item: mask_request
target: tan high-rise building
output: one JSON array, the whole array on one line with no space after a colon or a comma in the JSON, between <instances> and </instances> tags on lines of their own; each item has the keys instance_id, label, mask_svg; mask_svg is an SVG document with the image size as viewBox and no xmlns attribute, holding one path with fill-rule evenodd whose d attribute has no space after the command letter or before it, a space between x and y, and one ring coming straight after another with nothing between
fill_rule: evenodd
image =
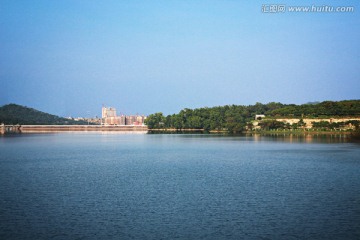
<instances>
[{"instance_id":1,"label":"tan high-rise building","mask_svg":"<svg viewBox=\"0 0 360 240\"><path fill-rule=\"evenodd\" d=\"M102 118L112 117L116 117L116 109L112 107L102 107Z\"/></svg>"},{"instance_id":2,"label":"tan high-rise building","mask_svg":"<svg viewBox=\"0 0 360 240\"><path fill-rule=\"evenodd\" d=\"M107 125L119 125L119 122L116 116L116 109L112 107L102 107L102 124Z\"/></svg>"}]
</instances>

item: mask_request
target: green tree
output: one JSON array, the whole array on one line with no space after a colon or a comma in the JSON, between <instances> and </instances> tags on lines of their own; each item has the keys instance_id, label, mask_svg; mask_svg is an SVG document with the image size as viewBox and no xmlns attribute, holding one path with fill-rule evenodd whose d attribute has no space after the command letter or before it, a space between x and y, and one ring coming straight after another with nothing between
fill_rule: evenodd
<instances>
[{"instance_id":1,"label":"green tree","mask_svg":"<svg viewBox=\"0 0 360 240\"><path fill-rule=\"evenodd\" d=\"M286 123L274 120L264 120L259 123L259 126L264 130L269 130L284 129L286 125L284 124Z\"/></svg>"},{"instance_id":2,"label":"green tree","mask_svg":"<svg viewBox=\"0 0 360 240\"><path fill-rule=\"evenodd\" d=\"M145 123L148 127L150 129L155 129L164 128L165 126L166 119L163 115L163 113L159 112L158 113L152 114L147 117L145 121Z\"/></svg>"}]
</instances>

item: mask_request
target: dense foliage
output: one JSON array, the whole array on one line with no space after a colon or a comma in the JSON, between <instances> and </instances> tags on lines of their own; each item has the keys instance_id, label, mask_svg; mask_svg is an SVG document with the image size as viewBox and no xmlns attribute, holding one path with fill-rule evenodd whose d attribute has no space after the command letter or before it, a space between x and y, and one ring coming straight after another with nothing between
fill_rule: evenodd
<instances>
[{"instance_id":1,"label":"dense foliage","mask_svg":"<svg viewBox=\"0 0 360 240\"><path fill-rule=\"evenodd\" d=\"M83 121L77 121L71 120L46 113L30 108L22 106L15 104L8 104L0 107L0 123L9 124L32 125L65 125L70 124L68 125L81 124L88 124Z\"/></svg>"},{"instance_id":2,"label":"dense foliage","mask_svg":"<svg viewBox=\"0 0 360 240\"><path fill-rule=\"evenodd\" d=\"M341 101L337 102L331 101L325 101L317 104L313 104L293 105L295 104L288 105L284 105L284 107L272 110L267 113L268 115L273 116L284 116L288 117L291 116L298 117L302 116L310 118L313 117L323 117L346 116L360 116L360 100L347 100L345 101Z\"/></svg>"},{"instance_id":3,"label":"dense foliage","mask_svg":"<svg viewBox=\"0 0 360 240\"><path fill-rule=\"evenodd\" d=\"M349 125L350 124L354 126L355 126L356 129L358 129L360 122L355 120L353 121L335 122L319 121L321 122L312 122L312 126L314 129L329 130L334 130L341 129Z\"/></svg>"},{"instance_id":4,"label":"dense foliage","mask_svg":"<svg viewBox=\"0 0 360 240\"><path fill-rule=\"evenodd\" d=\"M230 105L208 108L190 109L186 108L182 110L177 114L165 116L161 113L150 114L146 120L147 126L151 129L162 129L173 128L178 130L189 129L202 129L206 131L215 130L225 130L231 132L242 132L258 114L264 114L268 117L275 118L279 117L288 118L302 118L333 117L360 116L360 100L349 100L339 102L327 101L319 103L310 103L301 105L289 104L289 105L273 102L266 104L257 103L254 105L245 106L239 105ZM261 121L261 127L265 129L294 128L299 128L304 127L301 122L293 126L285 125L284 123L273 120Z\"/></svg>"}]
</instances>

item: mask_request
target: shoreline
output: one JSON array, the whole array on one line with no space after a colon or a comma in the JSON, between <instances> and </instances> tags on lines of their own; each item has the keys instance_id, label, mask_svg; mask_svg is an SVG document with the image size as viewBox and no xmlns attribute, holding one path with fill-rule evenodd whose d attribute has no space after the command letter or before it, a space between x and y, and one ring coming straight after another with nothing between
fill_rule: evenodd
<instances>
[{"instance_id":1,"label":"shoreline","mask_svg":"<svg viewBox=\"0 0 360 240\"><path fill-rule=\"evenodd\" d=\"M203 129L180 129L182 130L174 129L150 129L146 126L130 125L0 125L0 135L15 133L48 133L71 132L115 132L123 133L162 134L207 134L234 135L233 133L229 133L225 130L211 130L207 132ZM350 136L354 133L351 131L338 131L296 130L281 130L277 131L276 130L272 131L245 131L236 134L253 135L345 135Z\"/></svg>"},{"instance_id":2,"label":"shoreline","mask_svg":"<svg viewBox=\"0 0 360 240\"><path fill-rule=\"evenodd\" d=\"M128 132L147 133L148 131L147 126L127 125L109 126L111 125L0 125L1 130L0 134L17 133L45 133L68 132Z\"/></svg>"},{"instance_id":3,"label":"shoreline","mask_svg":"<svg viewBox=\"0 0 360 240\"><path fill-rule=\"evenodd\" d=\"M330 134L328 135L337 134L346 135L350 135L354 132L352 131L339 131L337 130L333 131L329 131L307 130L289 130L283 131L285 130L272 131L268 130L258 131L244 131L237 133L229 133L228 131L224 130L214 130L206 131L203 129L180 129L182 130L176 129L171 128L169 129L148 129L149 134L150 133L159 134L164 133L162 134L181 133L192 133L213 134L224 134L228 135L245 134L279 134L283 135L284 134L305 135L323 135Z\"/></svg>"}]
</instances>

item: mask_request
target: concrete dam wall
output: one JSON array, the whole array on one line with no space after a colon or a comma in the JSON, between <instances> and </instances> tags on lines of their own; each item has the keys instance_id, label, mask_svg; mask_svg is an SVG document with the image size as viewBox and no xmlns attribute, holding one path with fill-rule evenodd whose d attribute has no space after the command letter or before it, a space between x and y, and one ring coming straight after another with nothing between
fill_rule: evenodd
<instances>
[{"instance_id":1,"label":"concrete dam wall","mask_svg":"<svg viewBox=\"0 0 360 240\"><path fill-rule=\"evenodd\" d=\"M34 133L57 132L71 132L75 131L88 132L97 132L102 131L111 132L109 131L116 132L141 132L146 133L148 130L147 126L135 126L129 125L129 126L95 125L17 125L12 127L6 126L2 127L1 133L12 133L16 132L25 133Z\"/></svg>"}]
</instances>

